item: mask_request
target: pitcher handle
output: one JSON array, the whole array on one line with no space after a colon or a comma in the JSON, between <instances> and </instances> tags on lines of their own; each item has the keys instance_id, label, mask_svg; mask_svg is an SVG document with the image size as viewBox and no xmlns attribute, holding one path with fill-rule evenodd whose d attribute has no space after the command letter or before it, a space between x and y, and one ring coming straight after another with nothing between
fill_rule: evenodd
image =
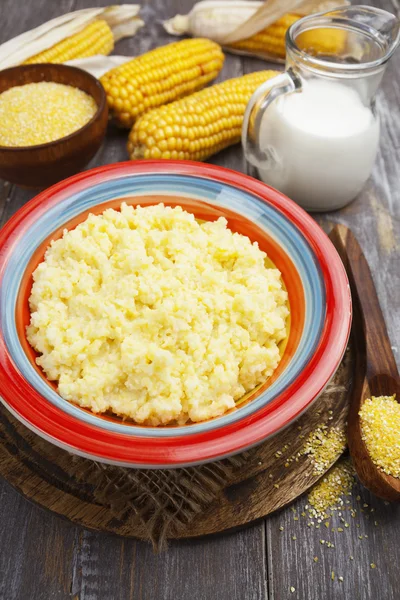
<instances>
[{"instance_id":1,"label":"pitcher handle","mask_svg":"<svg viewBox=\"0 0 400 600\"><path fill-rule=\"evenodd\" d=\"M251 97L245 111L242 129L242 144L247 161L257 167L262 168L268 159L267 154L261 149L259 137L262 119L265 112L273 101L280 96L296 91L301 91L301 81L290 69L285 72L267 81L256 90Z\"/></svg>"}]
</instances>

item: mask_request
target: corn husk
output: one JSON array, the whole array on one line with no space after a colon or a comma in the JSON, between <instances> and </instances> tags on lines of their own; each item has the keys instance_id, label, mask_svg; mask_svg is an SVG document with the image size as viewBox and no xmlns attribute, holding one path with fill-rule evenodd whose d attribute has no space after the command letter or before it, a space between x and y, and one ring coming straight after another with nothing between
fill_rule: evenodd
<instances>
[{"instance_id":1,"label":"corn husk","mask_svg":"<svg viewBox=\"0 0 400 600\"><path fill-rule=\"evenodd\" d=\"M114 42L125 37L133 36L144 23L139 17L140 5L124 5L83 9L63 15L51 20L32 30L26 32L0 45L0 69L16 66L39 53L50 48L66 38L79 32L92 22L98 19L106 20L113 32ZM78 66L78 61L74 61Z\"/></svg>"},{"instance_id":2,"label":"corn husk","mask_svg":"<svg viewBox=\"0 0 400 600\"><path fill-rule=\"evenodd\" d=\"M348 0L267 0L266 2L241 0L204 0L197 3L187 15L177 15L163 23L165 29L169 34L177 36L186 35L191 35L195 37L208 37L223 46L225 50L238 54L251 55L278 62L283 62L274 55L263 53L251 53L231 48L230 44L249 38L271 25L286 14L293 13L302 16L317 12L330 10L337 6L338 1L341 6L349 4Z\"/></svg>"},{"instance_id":3,"label":"corn husk","mask_svg":"<svg viewBox=\"0 0 400 600\"><path fill-rule=\"evenodd\" d=\"M64 64L78 67L92 74L94 77L99 78L108 71L124 63L132 60L133 56L111 55L107 56L101 55L96 55L86 58L67 61Z\"/></svg>"}]
</instances>

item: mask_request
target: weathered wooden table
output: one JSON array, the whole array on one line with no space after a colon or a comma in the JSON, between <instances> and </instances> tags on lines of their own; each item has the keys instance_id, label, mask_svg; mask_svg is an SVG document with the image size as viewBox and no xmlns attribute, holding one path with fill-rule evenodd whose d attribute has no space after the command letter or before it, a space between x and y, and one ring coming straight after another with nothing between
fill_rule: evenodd
<instances>
[{"instance_id":1,"label":"weathered wooden table","mask_svg":"<svg viewBox=\"0 0 400 600\"><path fill-rule=\"evenodd\" d=\"M345 531L329 532L324 528L307 527L306 519L296 519L291 508L242 530L195 541L171 544L167 552L155 556L149 544L91 532L78 527L32 505L5 483L0 481L0 600L212 600L330 600L334 599L371 600L397 600L400 596L400 507L386 505L359 488L354 491L353 501L358 513ZM327 231L336 221L350 226L360 241L371 267L395 352L400 333L400 271L399 266L400 172L400 54L389 63L379 99L382 128L381 149L370 181L358 199L342 211L315 217ZM0 0L0 43L57 15L88 6L107 4L107 0L34 0ZM160 24L161 19L189 11L195 0L151 0L143 2L143 16L147 24L137 36L118 45L117 52L136 55L169 41ZM33 196L30 192L0 181L0 225ZM90 167L127 159L125 147L126 133L110 128L108 139ZM265 63L254 59L227 56L221 79L265 68ZM240 147L236 146L216 156L211 162L245 172L247 168ZM397 0L376 0L375 4L394 12L399 9ZM303 509L307 498L302 498L294 505L298 515ZM335 548L328 548L319 541L325 538L334 543Z\"/></svg>"}]
</instances>

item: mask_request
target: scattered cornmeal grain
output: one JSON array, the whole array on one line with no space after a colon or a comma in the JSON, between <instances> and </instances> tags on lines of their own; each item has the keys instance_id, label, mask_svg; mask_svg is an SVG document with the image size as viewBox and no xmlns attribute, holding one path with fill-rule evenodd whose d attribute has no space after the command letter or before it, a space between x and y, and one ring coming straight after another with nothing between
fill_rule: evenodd
<instances>
[{"instance_id":1,"label":"scattered cornmeal grain","mask_svg":"<svg viewBox=\"0 0 400 600\"><path fill-rule=\"evenodd\" d=\"M0 94L0 146L14 147L29 146L50 142L69 135L83 126L93 117L97 108L96 102L92 97L81 90L72 86L51 82L42 81L13 87Z\"/></svg>"},{"instance_id":2,"label":"scattered cornmeal grain","mask_svg":"<svg viewBox=\"0 0 400 600\"><path fill-rule=\"evenodd\" d=\"M370 455L374 463L379 467L387 474L395 477L400 478L400 404L396 401L395 396L385 396L375 397L373 396L365 401L359 413L361 420L362 436L367 446Z\"/></svg>"},{"instance_id":3,"label":"scattered cornmeal grain","mask_svg":"<svg viewBox=\"0 0 400 600\"><path fill-rule=\"evenodd\" d=\"M346 446L346 439L344 431L334 428L329 428L325 425L321 425L310 434L301 452L304 455L309 455L313 463L315 474L323 473L343 452Z\"/></svg>"},{"instance_id":4,"label":"scattered cornmeal grain","mask_svg":"<svg viewBox=\"0 0 400 600\"><path fill-rule=\"evenodd\" d=\"M341 460L319 481L312 488L308 496L309 505L308 510L310 516L319 519L324 519L329 517L328 511L337 510L341 508L343 504L343 496L350 495L354 480L354 471L350 460L346 458Z\"/></svg>"}]
</instances>

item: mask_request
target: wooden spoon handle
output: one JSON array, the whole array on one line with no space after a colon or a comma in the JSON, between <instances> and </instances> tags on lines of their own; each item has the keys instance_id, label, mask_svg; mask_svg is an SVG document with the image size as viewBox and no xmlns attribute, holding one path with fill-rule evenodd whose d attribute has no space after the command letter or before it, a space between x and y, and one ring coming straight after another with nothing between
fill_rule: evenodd
<instances>
[{"instance_id":1,"label":"wooden spoon handle","mask_svg":"<svg viewBox=\"0 0 400 600\"><path fill-rule=\"evenodd\" d=\"M340 253L349 278L353 299L358 302L361 315L361 322L364 332L366 347L366 376L370 382L378 375L387 375L398 381L398 370L391 346L385 323L369 267L361 248L351 231L343 225L337 224L329 236L337 248L341 244L346 252Z\"/></svg>"}]
</instances>

